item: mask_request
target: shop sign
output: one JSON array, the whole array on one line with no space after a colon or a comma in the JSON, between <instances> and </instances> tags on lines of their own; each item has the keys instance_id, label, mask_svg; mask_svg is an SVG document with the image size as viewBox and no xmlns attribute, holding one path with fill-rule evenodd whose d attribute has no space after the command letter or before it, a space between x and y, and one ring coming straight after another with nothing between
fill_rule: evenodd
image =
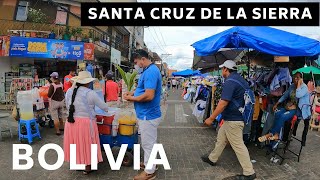
<instances>
[{"instance_id":1,"label":"shop sign","mask_svg":"<svg viewBox=\"0 0 320 180\"><path fill-rule=\"evenodd\" d=\"M16 57L20 57L43 58L53 58L62 59L79 60L83 60L84 56L84 43L80 42L72 41L67 41L51 39L37 38L14 37L11 37L10 48L10 56Z\"/></svg>"},{"instance_id":2,"label":"shop sign","mask_svg":"<svg viewBox=\"0 0 320 180\"><path fill-rule=\"evenodd\" d=\"M111 62L115 64L120 65L121 63L121 52L120 51L115 49L116 48L111 48Z\"/></svg>"},{"instance_id":3,"label":"shop sign","mask_svg":"<svg viewBox=\"0 0 320 180\"><path fill-rule=\"evenodd\" d=\"M10 38L9 36L0 36L0 56L9 56Z\"/></svg>"},{"instance_id":4,"label":"shop sign","mask_svg":"<svg viewBox=\"0 0 320 180\"><path fill-rule=\"evenodd\" d=\"M92 43L84 43L84 60L94 60L94 51L95 45Z\"/></svg>"},{"instance_id":5,"label":"shop sign","mask_svg":"<svg viewBox=\"0 0 320 180\"><path fill-rule=\"evenodd\" d=\"M289 56L274 56L274 62L289 62Z\"/></svg>"}]
</instances>

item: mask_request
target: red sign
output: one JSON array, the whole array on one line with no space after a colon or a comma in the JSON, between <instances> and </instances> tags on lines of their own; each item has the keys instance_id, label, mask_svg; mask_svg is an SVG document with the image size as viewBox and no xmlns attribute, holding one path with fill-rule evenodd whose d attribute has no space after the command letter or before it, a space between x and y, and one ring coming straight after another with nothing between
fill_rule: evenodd
<instances>
[{"instance_id":1,"label":"red sign","mask_svg":"<svg viewBox=\"0 0 320 180\"><path fill-rule=\"evenodd\" d=\"M96 46L92 43L84 43L84 59L87 60L94 60L94 46Z\"/></svg>"},{"instance_id":2,"label":"red sign","mask_svg":"<svg viewBox=\"0 0 320 180\"><path fill-rule=\"evenodd\" d=\"M9 56L10 42L10 37L8 36L0 36L0 56Z\"/></svg>"}]
</instances>

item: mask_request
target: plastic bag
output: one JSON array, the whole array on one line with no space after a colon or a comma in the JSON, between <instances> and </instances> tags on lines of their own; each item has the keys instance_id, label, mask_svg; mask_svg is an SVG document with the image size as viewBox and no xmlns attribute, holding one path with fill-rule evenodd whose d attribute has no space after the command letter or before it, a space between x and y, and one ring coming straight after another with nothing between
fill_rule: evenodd
<instances>
[{"instance_id":1,"label":"plastic bag","mask_svg":"<svg viewBox=\"0 0 320 180\"><path fill-rule=\"evenodd\" d=\"M44 99L48 99L48 95L49 87L48 86L44 86L39 88L39 93L40 97L42 97Z\"/></svg>"}]
</instances>

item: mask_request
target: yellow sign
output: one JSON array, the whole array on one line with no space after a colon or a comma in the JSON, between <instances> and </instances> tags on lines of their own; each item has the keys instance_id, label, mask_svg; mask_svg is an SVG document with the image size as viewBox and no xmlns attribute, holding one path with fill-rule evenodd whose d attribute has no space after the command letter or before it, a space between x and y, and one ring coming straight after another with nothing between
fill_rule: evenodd
<instances>
[{"instance_id":1,"label":"yellow sign","mask_svg":"<svg viewBox=\"0 0 320 180\"><path fill-rule=\"evenodd\" d=\"M47 51L47 43L43 42L33 42L29 41L28 44L28 51L31 52L41 52L46 53Z\"/></svg>"},{"instance_id":2,"label":"yellow sign","mask_svg":"<svg viewBox=\"0 0 320 180\"><path fill-rule=\"evenodd\" d=\"M274 62L289 62L289 56L274 56Z\"/></svg>"}]
</instances>

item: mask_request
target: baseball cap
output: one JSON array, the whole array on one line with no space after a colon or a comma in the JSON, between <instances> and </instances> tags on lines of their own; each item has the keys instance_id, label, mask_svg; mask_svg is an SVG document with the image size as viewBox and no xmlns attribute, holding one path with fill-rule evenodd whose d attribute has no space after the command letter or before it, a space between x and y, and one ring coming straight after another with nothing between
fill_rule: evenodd
<instances>
[{"instance_id":1,"label":"baseball cap","mask_svg":"<svg viewBox=\"0 0 320 180\"><path fill-rule=\"evenodd\" d=\"M56 78L60 77L59 76L57 72L53 72L50 76L51 77Z\"/></svg>"},{"instance_id":2,"label":"baseball cap","mask_svg":"<svg viewBox=\"0 0 320 180\"><path fill-rule=\"evenodd\" d=\"M223 64L219 66L219 68L223 68L224 67L231 70L237 70L237 67L235 62L231 60L226 60Z\"/></svg>"}]
</instances>

